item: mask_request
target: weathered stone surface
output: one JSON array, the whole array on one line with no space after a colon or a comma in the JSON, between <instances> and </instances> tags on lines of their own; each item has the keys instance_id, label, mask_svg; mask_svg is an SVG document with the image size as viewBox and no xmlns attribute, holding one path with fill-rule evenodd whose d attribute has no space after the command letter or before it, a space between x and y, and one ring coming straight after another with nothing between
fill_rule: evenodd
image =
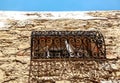
<instances>
[{"instance_id":1,"label":"weathered stone surface","mask_svg":"<svg viewBox=\"0 0 120 83\"><path fill-rule=\"evenodd\" d=\"M118 71L117 73L116 71L116 75L119 79L120 75L120 71Z\"/></svg>"},{"instance_id":2,"label":"weathered stone surface","mask_svg":"<svg viewBox=\"0 0 120 83\"><path fill-rule=\"evenodd\" d=\"M68 30L73 31L78 30L97 30L101 31L105 38L106 45L107 51L107 58L112 58L110 59L116 58L120 58L120 33L119 35L120 27L120 11L100 11L102 12L96 11L98 12L87 12L89 15L97 17L101 17L103 18L88 19L90 20L82 19L56 19L57 15L55 17L55 14L51 13L41 14L43 13L22 13L22 15L19 15L20 11L19 13L14 13L16 14L12 13L4 12L5 14L4 14L0 12L0 22L2 23L0 27L0 83L26 83L28 82L29 68L30 55L30 51L29 46L30 48L30 39L31 31L36 30L44 30L42 31L49 30ZM111 72L112 70L112 74L115 75L116 73L116 79L120 79L120 60L119 60L112 63L109 64L111 65L105 65L107 64L101 65L100 63L101 67L101 71L97 71L100 73L102 72L102 68L105 68L106 70ZM70 13L67 15L67 13L65 14L59 14L59 18L65 15L68 16L70 17L70 16L74 15L74 18L77 15L78 16L79 14L74 14ZM73 73L76 75L80 74L80 77L86 76L87 74L84 75L80 73L76 72ZM8 19L6 19L5 15L7 15L7 13L9 13L8 14L10 18ZM58 81L58 83L67 83L67 80L66 82L62 81ZM51 19L41 19L44 17L53 18ZM88 69L94 67L92 66L88 68L85 68L86 73ZM83 83L88 83L90 82L83 81ZM5 26L3 22L7 22L5 24ZM78 71L77 68L76 66L76 70ZM71 83L69 80L68 83ZM90 63L88 64L92 64L94 63ZM86 17L87 16L83 17L86 18ZM67 71L70 72L70 70ZM71 73L70 73L71 75L73 74ZM101 80L103 80L102 77ZM10 30L5 30L8 29ZM16 56L19 55L21 56Z\"/></svg>"},{"instance_id":3,"label":"weathered stone surface","mask_svg":"<svg viewBox=\"0 0 120 83\"><path fill-rule=\"evenodd\" d=\"M0 34L0 40L5 39L13 39L13 40L17 38L13 35L9 34Z\"/></svg>"},{"instance_id":4,"label":"weathered stone surface","mask_svg":"<svg viewBox=\"0 0 120 83\"><path fill-rule=\"evenodd\" d=\"M1 20L3 21L0 21L0 31L9 31L9 27L8 29L9 26L5 20Z\"/></svg>"},{"instance_id":5,"label":"weathered stone surface","mask_svg":"<svg viewBox=\"0 0 120 83\"><path fill-rule=\"evenodd\" d=\"M3 53L7 55L14 54L16 54L18 52L17 48L11 47L7 47L3 49Z\"/></svg>"},{"instance_id":6,"label":"weathered stone surface","mask_svg":"<svg viewBox=\"0 0 120 83\"><path fill-rule=\"evenodd\" d=\"M17 21L16 27L20 27L23 28L21 27L25 28L26 25L34 25L34 22L31 20L21 20L23 21L19 20L21 21Z\"/></svg>"},{"instance_id":7,"label":"weathered stone surface","mask_svg":"<svg viewBox=\"0 0 120 83\"><path fill-rule=\"evenodd\" d=\"M2 74L2 72L0 76L2 76L5 78L0 81L2 83L2 82L9 83L27 83L28 80L25 79L28 79L28 71L29 67L28 69L29 59L31 59L27 56L21 56L23 57L18 56L16 57L12 57L6 58L8 57L4 58L0 58L0 71L1 69L4 74L5 72L4 77Z\"/></svg>"},{"instance_id":8,"label":"weathered stone surface","mask_svg":"<svg viewBox=\"0 0 120 83\"><path fill-rule=\"evenodd\" d=\"M71 83L71 82L67 80L63 80L61 81L57 81L54 83Z\"/></svg>"},{"instance_id":9,"label":"weathered stone surface","mask_svg":"<svg viewBox=\"0 0 120 83\"><path fill-rule=\"evenodd\" d=\"M5 72L0 69L0 82L4 79L5 75Z\"/></svg>"},{"instance_id":10,"label":"weathered stone surface","mask_svg":"<svg viewBox=\"0 0 120 83\"><path fill-rule=\"evenodd\" d=\"M1 51L0 53L0 57L3 57L4 55Z\"/></svg>"},{"instance_id":11,"label":"weathered stone surface","mask_svg":"<svg viewBox=\"0 0 120 83\"><path fill-rule=\"evenodd\" d=\"M24 49L30 47L30 43L26 42L21 42L18 47L20 49Z\"/></svg>"},{"instance_id":12,"label":"weathered stone surface","mask_svg":"<svg viewBox=\"0 0 120 83\"><path fill-rule=\"evenodd\" d=\"M106 81L102 81L99 83L119 83L120 81L120 80L110 80Z\"/></svg>"}]
</instances>

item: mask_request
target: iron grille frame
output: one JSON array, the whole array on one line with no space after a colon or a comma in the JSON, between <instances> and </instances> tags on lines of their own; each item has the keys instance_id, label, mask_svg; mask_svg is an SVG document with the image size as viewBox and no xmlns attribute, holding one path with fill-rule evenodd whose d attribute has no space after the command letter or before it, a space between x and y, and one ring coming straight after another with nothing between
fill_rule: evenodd
<instances>
[{"instance_id":1,"label":"iron grille frame","mask_svg":"<svg viewBox=\"0 0 120 83\"><path fill-rule=\"evenodd\" d=\"M47 69L49 67L47 67L48 65L46 64L50 64L50 66L54 66L52 67L56 66L56 65L59 61L62 65L64 63L62 62L69 63L74 63L75 65L75 62L82 63L81 67L86 64L86 60L88 62L93 62L98 65L100 64L98 63L103 63L107 62L108 59L106 57L106 47L104 37L101 32L97 31L32 31L31 36L31 54L30 63L29 78L28 83L43 83L43 82L39 80L43 80L41 76L53 76L49 73L48 73L51 69L52 71L52 68L49 70L45 72L44 70L43 74L41 70L44 65ZM95 40L97 45L100 45L101 43L102 47L100 52L99 50L100 56L96 57L61 57L55 58L57 57L53 58L55 57L51 58L40 58L38 55L36 58L36 56L33 49L35 41L36 40L34 40L37 36L39 40L39 37L48 37L46 36L55 37L55 36L60 37L67 36L67 37L71 36L75 37L78 36L87 37L87 38ZM93 64L94 68L96 68L95 64L94 66ZM82 79L84 78L79 78ZM102 54L101 52L102 50ZM63 79L62 77L61 79Z\"/></svg>"}]
</instances>

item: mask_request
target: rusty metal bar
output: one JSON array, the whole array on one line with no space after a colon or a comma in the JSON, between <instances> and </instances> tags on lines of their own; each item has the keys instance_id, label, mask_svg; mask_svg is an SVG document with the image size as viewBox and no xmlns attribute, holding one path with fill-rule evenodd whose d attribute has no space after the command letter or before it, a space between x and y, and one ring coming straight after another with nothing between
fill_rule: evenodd
<instances>
[{"instance_id":1,"label":"rusty metal bar","mask_svg":"<svg viewBox=\"0 0 120 83\"><path fill-rule=\"evenodd\" d=\"M91 59L87 59L77 58L68 58L64 59L32 59L32 61L44 61L42 62L47 61L71 61L69 60L74 61L115 61L119 60L115 58L113 59L93 59L95 58Z\"/></svg>"}]
</instances>

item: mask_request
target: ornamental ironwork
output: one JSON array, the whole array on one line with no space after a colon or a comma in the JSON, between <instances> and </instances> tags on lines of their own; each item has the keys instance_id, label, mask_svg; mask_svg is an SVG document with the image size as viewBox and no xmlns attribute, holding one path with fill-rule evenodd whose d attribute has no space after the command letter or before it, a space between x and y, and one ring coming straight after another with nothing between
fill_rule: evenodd
<instances>
[{"instance_id":1,"label":"ornamental ironwork","mask_svg":"<svg viewBox=\"0 0 120 83\"><path fill-rule=\"evenodd\" d=\"M98 31L33 31L31 35L31 58L30 62L29 79L29 83L46 83L47 81L51 81L48 83L56 83L53 81L57 80L66 79L71 79L72 82L72 79L79 79L83 80L87 77L83 75L86 75L91 79L96 76L99 78L100 77L96 74L92 76L88 76L91 75L90 72L94 74L92 71L100 69L98 68L101 65L96 63L99 63L95 61L105 60L106 62L106 52L105 41L103 35ZM81 76L82 73L82 78ZM107 72L106 74L108 74ZM82 79L83 77L84 79ZM73 81L72 83L74 83ZM90 65L92 66L89 66Z\"/></svg>"},{"instance_id":2,"label":"ornamental ironwork","mask_svg":"<svg viewBox=\"0 0 120 83\"><path fill-rule=\"evenodd\" d=\"M96 31L33 31L31 37L31 58L34 59L42 59L59 58L106 58L106 51L104 38L102 34L100 32Z\"/></svg>"}]
</instances>

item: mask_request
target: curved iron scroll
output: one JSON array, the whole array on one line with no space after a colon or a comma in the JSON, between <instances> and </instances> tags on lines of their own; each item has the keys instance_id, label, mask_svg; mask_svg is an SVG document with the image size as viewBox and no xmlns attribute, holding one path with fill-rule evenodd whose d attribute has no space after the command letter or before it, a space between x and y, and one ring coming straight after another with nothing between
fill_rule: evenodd
<instances>
[{"instance_id":1,"label":"curved iron scroll","mask_svg":"<svg viewBox=\"0 0 120 83\"><path fill-rule=\"evenodd\" d=\"M43 59L60 58L106 58L106 50L104 38L102 34L98 31L33 31L31 35L31 59Z\"/></svg>"}]
</instances>

